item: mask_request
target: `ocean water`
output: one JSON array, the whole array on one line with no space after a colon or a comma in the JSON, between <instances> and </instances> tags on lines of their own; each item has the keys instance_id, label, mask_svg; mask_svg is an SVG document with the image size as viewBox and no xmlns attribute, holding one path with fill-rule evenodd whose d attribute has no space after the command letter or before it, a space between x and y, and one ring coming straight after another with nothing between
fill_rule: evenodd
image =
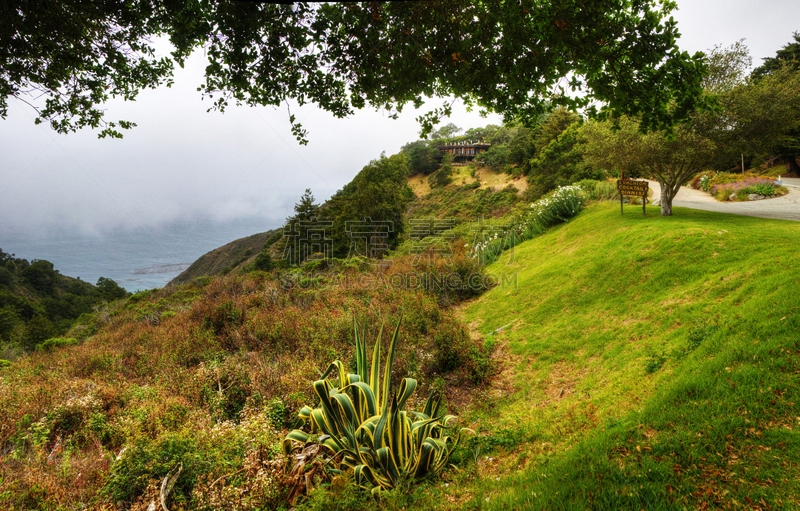
<instances>
[{"instance_id":1,"label":"ocean water","mask_svg":"<svg viewBox=\"0 0 800 511\"><path fill-rule=\"evenodd\" d=\"M95 284L100 277L110 278L130 292L162 287L179 274L203 254L237 239L277 228L276 222L271 222L263 218L251 218L222 222L209 220L176 222L152 228L123 228L101 233L88 233L76 230L54 228L33 232L5 231L0 225L0 249L27 260L42 259L50 261L61 274L77 278Z\"/></svg>"}]
</instances>

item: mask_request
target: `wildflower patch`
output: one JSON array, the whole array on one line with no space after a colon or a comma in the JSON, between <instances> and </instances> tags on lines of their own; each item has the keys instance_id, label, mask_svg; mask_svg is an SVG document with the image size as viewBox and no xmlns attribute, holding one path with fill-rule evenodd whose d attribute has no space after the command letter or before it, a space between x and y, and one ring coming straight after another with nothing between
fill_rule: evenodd
<instances>
[{"instance_id":1,"label":"wildflower patch","mask_svg":"<svg viewBox=\"0 0 800 511\"><path fill-rule=\"evenodd\" d=\"M496 261L504 251L512 248L523 241L530 239L540 234L550 227L565 222L579 213L583 208L587 199L585 193L580 186L561 186L550 194L531 204L530 211L523 215L511 226L499 232L494 232L492 236L487 239L481 240L473 244L469 255L484 264L490 264Z\"/></svg>"}]
</instances>

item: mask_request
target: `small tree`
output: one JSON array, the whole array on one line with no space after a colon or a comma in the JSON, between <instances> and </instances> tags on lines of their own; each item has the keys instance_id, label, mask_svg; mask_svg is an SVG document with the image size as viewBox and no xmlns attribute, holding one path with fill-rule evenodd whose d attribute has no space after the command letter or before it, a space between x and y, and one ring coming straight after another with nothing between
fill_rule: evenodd
<instances>
[{"instance_id":1,"label":"small tree","mask_svg":"<svg viewBox=\"0 0 800 511\"><path fill-rule=\"evenodd\" d=\"M575 123L568 127L556 138L538 152L538 157L531 160L531 168L528 178L529 183L538 187L542 194L548 192L558 187L569 185L583 179L604 179L604 171L596 170L584 162L583 153L583 146L580 141L581 124Z\"/></svg>"},{"instance_id":2,"label":"small tree","mask_svg":"<svg viewBox=\"0 0 800 511\"><path fill-rule=\"evenodd\" d=\"M12 333L19 322L19 318L15 311L10 307L3 308L0 308L0 341L7 342L10 340Z\"/></svg>"},{"instance_id":3,"label":"small tree","mask_svg":"<svg viewBox=\"0 0 800 511\"><path fill-rule=\"evenodd\" d=\"M270 271L274 266L271 256L268 251L270 249L265 249L257 255L254 261L253 265L256 270L266 271Z\"/></svg>"},{"instance_id":4,"label":"small tree","mask_svg":"<svg viewBox=\"0 0 800 511\"><path fill-rule=\"evenodd\" d=\"M36 345L44 341L53 335L54 332L52 323L44 316L40 314L35 314L26 324L22 347L27 351L31 351L35 349Z\"/></svg>"},{"instance_id":5,"label":"small tree","mask_svg":"<svg viewBox=\"0 0 800 511\"><path fill-rule=\"evenodd\" d=\"M405 155L401 153L388 157L384 155L365 166L354 179L334 195L326 205L325 212L327 218L332 219L330 237L333 241L333 255L340 258L356 255L364 255L359 247L371 247L372 256L386 248L393 249L396 245L404 227L404 217L408 205L413 199L414 195L407 182L408 170ZM369 232L358 235L356 243L348 229L348 222L368 222L381 231Z\"/></svg>"},{"instance_id":6,"label":"small tree","mask_svg":"<svg viewBox=\"0 0 800 511\"><path fill-rule=\"evenodd\" d=\"M24 268L21 272L22 276L27 280L34 289L40 293L47 295L52 294L54 291L57 277L57 273L52 263L45 260L34 260L30 265Z\"/></svg>"},{"instance_id":7,"label":"small tree","mask_svg":"<svg viewBox=\"0 0 800 511\"><path fill-rule=\"evenodd\" d=\"M299 202L294 206L295 216L295 220L308 221L316 217L319 209L319 205L315 204L315 199L312 193L311 189L306 189Z\"/></svg>"},{"instance_id":8,"label":"small tree","mask_svg":"<svg viewBox=\"0 0 800 511\"><path fill-rule=\"evenodd\" d=\"M777 51L775 57L769 57L764 59L764 64L753 70L752 77L759 78L781 70L787 63L795 69L800 69L800 32L795 32L793 35L794 42L790 42L781 49Z\"/></svg>"},{"instance_id":9,"label":"small tree","mask_svg":"<svg viewBox=\"0 0 800 511\"><path fill-rule=\"evenodd\" d=\"M401 148L401 152L406 155L409 177L420 173L426 175L430 174L437 170L442 159L442 154L436 147L430 146L428 142L420 140L405 145Z\"/></svg>"},{"instance_id":10,"label":"small tree","mask_svg":"<svg viewBox=\"0 0 800 511\"><path fill-rule=\"evenodd\" d=\"M747 75L747 71L753 62L744 40L740 40L727 47L716 46L708 51L708 72L703 81L703 87L705 91L714 94L723 93L743 84Z\"/></svg>"},{"instance_id":11,"label":"small tree","mask_svg":"<svg viewBox=\"0 0 800 511\"><path fill-rule=\"evenodd\" d=\"M287 218L287 224L296 237L296 242L288 245L286 256L294 264L299 263L308 258L315 247L309 236L309 231L315 229L314 222L318 220L319 212L319 205L315 203L315 199L310 189L306 189L299 202L295 204L294 209L295 215L291 217ZM266 260L263 259L255 264L267 265ZM269 269L265 267L257 269ZM257 257L261 257L260 253Z\"/></svg>"},{"instance_id":12,"label":"small tree","mask_svg":"<svg viewBox=\"0 0 800 511\"><path fill-rule=\"evenodd\" d=\"M104 277L100 277L97 282L96 286L97 286L103 299L110 302L128 296L129 294L125 289L120 286L112 279Z\"/></svg>"},{"instance_id":13,"label":"small tree","mask_svg":"<svg viewBox=\"0 0 800 511\"><path fill-rule=\"evenodd\" d=\"M778 51L774 57L764 59L764 64L753 71L752 76L754 80L758 82L763 78L772 78L775 83L783 85L788 92L794 92L792 101L788 101L783 105L790 123L784 124L785 128L782 139L776 142L772 153L786 161L791 172L800 175L800 166L796 160L800 154L800 112L800 88L797 83L800 79L800 32L795 32L793 36L794 42L788 44Z\"/></svg>"},{"instance_id":14,"label":"small tree","mask_svg":"<svg viewBox=\"0 0 800 511\"><path fill-rule=\"evenodd\" d=\"M689 125L681 125L675 128L672 134L661 132L641 133L638 122L628 118L622 118L617 126L610 122L598 123L588 130L590 140L585 151L585 158L595 166L608 168L616 165L624 170L633 169L657 181L661 188L660 204L662 216L672 216L672 202L680 187L692 176L709 165L713 159L715 147L714 143Z\"/></svg>"},{"instance_id":15,"label":"small tree","mask_svg":"<svg viewBox=\"0 0 800 511\"><path fill-rule=\"evenodd\" d=\"M444 139L448 140L453 138L463 131L462 129L451 122L437 130L432 131L429 136L432 140L439 139Z\"/></svg>"},{"instance_id":16,"label":"small tree","mask_svg":"<svg viewBox=\"0 0 800 511\"><path fill-rule=\"evenodd\" d=\"M0 285L10 285L13 281L13 274L9 270L2 266L0 266Z\"/></svg>"},{"instance_id":17,"label":"small tree","mask_svg":"<svg viewBox=\"0 0 800 511\"><path fill-rule=\"evenodd\" d=\"M452 182L452 168L451 163L453 159L453 155L450 154L446 154L443 159L443 163L442 167L428 177L429 185L434 188L446 186Z\"/></svg>"},{"instance_id":18,"label":"small tree","mask_svg":"<svg viewBox=\"0 0 800 511\"><path fill-rule=\"evenodd\" d=\"M533 138L533 143L535 147L535 158L546 147L552 142L556 140L568 127L583 120L579 115L569 111L565 107L557 108L548 115L536 129Z\"/></svg>"}]
</instances>

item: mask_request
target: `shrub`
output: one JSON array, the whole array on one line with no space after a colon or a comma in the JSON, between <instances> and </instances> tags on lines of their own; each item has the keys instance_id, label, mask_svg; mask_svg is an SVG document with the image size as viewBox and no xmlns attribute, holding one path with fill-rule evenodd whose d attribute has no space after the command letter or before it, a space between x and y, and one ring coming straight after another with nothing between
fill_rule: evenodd
<instances>
[{"instance_id":1,"label":"shrub","mask_svg":"<svg viewBox=\"0 0 800 511\"><path fill-rule=\"evenodd\" d=\"M115 501L129 501L144 491L151 479L160 479L168 475L178 466L183 466L181 476L175 488L174 498L180 502L188 502L192 488L199 472L207 462L198 451L197 440L175 433L154 441L144 437L139 437L127 444L125 450L114 463L102 493Z\"/></svg>"},{"instance_id":2,"label":"shrub","mask_svg":"<svg viewBox=\"0 0 800 511\"><path fill-rule=\"evenodd\" d=\"M340 511L359 511L376 508L374 499L370 494L360 491L348 482L347 479L341 476L336 476L327 484L311 493L308 498L294 508L297 511L327 511L333 509Z\"/></svg>"},{"instance_id":3,"label":"shrub","mask_svg":"<svg viewBox=\"0 0 800 511\"><path fill-rule=\"evenodd\" d=\"M512 227L502 232L495 232L490 237L482 239L472 246L470 255L478 260L483 264L490 264L498 259L503 251L513 247L525 240L534 237L548 228L568 220L578 214L582 209L586 201L586 195L580 186L561 186L553 192L531 205L531 209Z\"/></svg>"},{"instance_id":4,"label":"shrub","mask_svg":"<svg viewBox=\"0 0 800 511\"><path fill-rule=\"evenodd\" d=\"M273 262L271 256L267 250L264 250L257 255L254 261L253 266L255 270L266 271L270 271L274 267Z\"/></svg>"},{"instance_id":5,"label":"shrub","mask_svg":"<svg viewBox=\"0 0 800 511\"><path fill-rule=\"evenodd\" d=\"M53 293L54 291L57 278L57 274L51 262L44 260L35 260L28 266L21 271L21 275L29 282L31 286L39 292L48 295Z\"/></svg>"},{"instance_id":6,"label":"shrub","mask_svg":"<svg viewBox=\"0 0 800 511\"><path fill-rule=\"evenodd\" d=\"M718 172L713 175L708 184L709 189L713 188L719 185L722 185L742 181L746 178L743 174L739 174L725 173Z\"/></svg>"},{"instance_id":7,"label":"shrub","mask_svg":"<svg viewBox=\"0 0 800 511\"><path fill-rule=\"evenodd\" d=\"M450 164L446 164L429 176L428 181L429 185L433 188L440 187L444 187L452 182L452 168Z\"/></svg>"},{"instance_id":8,"label":"shrub","mask_svg":"<svg viewBox=\"0 0 800 511\"><path fill-rule=\"evenodd\" d=\"M10 285L13 281L13 276L11 272L4 267L0 267L0 285Z\"/></svg>"},{"instance_id":9,"label":"shrub","mask_svg":"<svg viewBox=\"0 0 800 511\"><path fill-rule=\"evenodd\" d=\"M575 186L579 186L586 194L589 199L596 199L595 192L597 184L601 182L594 179L584 179L575 183Z\"/></svg>"},{"instance_id":10,"label":"shrub","mask_svg":"<svg viewBox=\"0 0 800 511\"><path fill-rule=\"evenodd\" d=\"M557 189L551 194L531 205L531 212L527 220L528 224L538 224L544 227L549 227L568 220L578 214L581 210L585 202L585 196L579 187L575 186L565 186Z\"/></svg>"},{"instance_id":11,"label":"shrub","mask_svg":"<svg viewBox=\"0 0 800 511\"><path fill-rule=\"evenodd\" d=\"M4 340L8 340L11 334L14 330L19 321L18 315L16 313L13 309L9 307L0 308L0 341Z\"/></svg>"},{"instance_id":12,"label":"shrub","mask_svg":"<svg viewBox=\"0 0 800 511\"><path fill-rule=\"evenodd\" d=\"M753 186L754 193L766 196L770 196L775 194L775 189L774 185L765 183L760 183Z\"/></svg>"},{"instance_id":13,"label":"shrub","mask_svg":"<svg viewBox=\"0 0 800 511\"><path fill-rule=\"evenodd\" d=\"M22 347L27 350L32 351L36 346L49 338L54 332L55 334L52 323L44 316L40 314L35 314L25 326L25 332Z\"/></svg>"},{"instance_id":14,"label":"shrub","mask_svg":"<svg viewBox=\"0 0 800 511\"><path fill-rule=\"evenodd\" d=\"M208 285L211 281L211 277L207 276L201 276L196 278L192 281L194 285L195 285L199 287L204 287Z\"/></svg>"},{"instance_id":15,"label":"shrub","mask_svg":"<svg viewBox=\"0 0 800 511\"><path fill-rule=\"evenodd\" d=\"M226 301L221 304L208 316L204 317L203 325L211 330L216 335L221 335L225 333L228 328L240 325L245 322L245 312L239 308L231 301Z\"/></svg>"},{"instance_id":16,"label":"shrub","mask_svg":"<svg viewBox=\"0 0 800 511\"><path fill-rule=\"evenodd\" d=\"M311 433L323 433L325 437L320 444L340 459L339 468L353 475L358 486L377 492L392 489L405 480L422 478L430 474L439 474L446 466L453 450L458 445L461 429L455 437L443 436L448 424L454 417L439 414L439 397L433 395L427 400L423 413L402 411L403 406L412 395L417 385L416 379L404 378L394 394L390 393L392 368L400 325L396 328L387 353L382 382L380 375L380 333L373 349L371 365L368 359L365 333L360 335L355 323L355 344L356 374L348 374L340 360L332 362L319 380L314 383L314 390L320 401L320 406L315 409L304 407L298 416L310 426ZM315 437L301 430L292 430L283 442L284 455L289 456L306 444L315 442ZM338 373L338 388L325 377Z\"/></svg>"},{"instance_id":17,"label":"shrub","mask_svg":"<svg viewBox=\"0 0 800 511\"><path fill-rule=\"evenodd\" d=\"M50 351L58 347L73 345L79 343L78 339L72 338L50 338L41 343L36 346L36 351Z\"/></svg>"},{"instance_id":18,"label":"shrub","mask_svg":"<svg viewBox=\"0 0 800 511\"><path fill-rule=\"evenodd\" d=\"M615 183L608 181L599 181L595 187L594 196L593 198L596 200L619 200L619 194L617 189Z\"/></svg>"},{"instance_id":19,"label":"shrub","mask_svg":"<svg viewBox=\"0 0 800 511\"><path fill-rule=\"evenodd\" d=\"M695 175L690 183L690 188L706 191L708 191L709 183L716 173L713 171L701 171Z\"/></svg>"},{"instance_id":20,"label":"shrub","mask_svg":"<svg viewBox=\"0 0 800 511\"><path fill-rule=\"evenodd\" d=\"M433 372L438 373L444 373L452 371L469 362L469 346L466 332L462 329L457 328L451 325L450 328L439 328L434 335L434 344L436 348L433 359Z\"/></svg>"}]
</instances>

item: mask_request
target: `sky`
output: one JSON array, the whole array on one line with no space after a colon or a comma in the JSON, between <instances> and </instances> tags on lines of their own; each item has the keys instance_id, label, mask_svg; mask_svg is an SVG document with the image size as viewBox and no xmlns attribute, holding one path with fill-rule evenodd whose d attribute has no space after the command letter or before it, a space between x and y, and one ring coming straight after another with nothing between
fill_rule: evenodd
<instances>
[{"instance_id":1,"label":"sky","mask_svg":"<svg viewBox=\"0 0 800 511\"><path fill-rule=\"evenodd\" d=\"M275 228L289 215L305 189L310 188L320 203L351 180L362 167L385 151L388 156L397 152L403 144L418 139L419 126L415 118L430 108L441 105L443 100L430 100L419 112L408 106L397 121L367 108L346 119L338 119L309 105L292 111L309 132L310 144L301 147L291 135L286 110L263 107L230 107L225 113L207 112L208 104L195 89L201 82L203 56L194 55L183 70L176 70L174 87L143 91L135 102L113 101L107 105L107 118L136 121L137 127L124 133L124 139L101 139L91 130L60 136L44 125L33 125L34 112L27 106L12 98L8 117L0 122L0 242L4 232L30 232L53 228L100 234L113 230L138 227L150 228L173 221L227 221L245 218L263 218L264 224ZM756 66L791 40L793 32L800 29L800 3L795 0L679 0L675 17L682 35L678 46L690 52L705 51L716 45L729 46L743 37ZM457 102L450 121L465 129L500 122L500 116L480 117Z\"/></svg>"}]
</instances>

